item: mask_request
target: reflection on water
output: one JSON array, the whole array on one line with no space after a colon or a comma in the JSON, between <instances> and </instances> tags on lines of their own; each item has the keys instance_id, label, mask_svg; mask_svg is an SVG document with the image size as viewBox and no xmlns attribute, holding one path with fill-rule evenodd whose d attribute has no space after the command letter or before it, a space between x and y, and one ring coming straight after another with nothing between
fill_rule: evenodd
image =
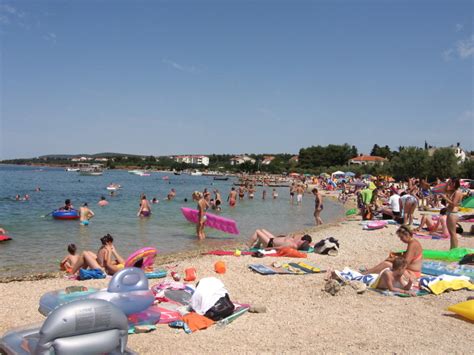
<instances>
[{"instance_id":1,"label":"reflection on water","mask_svg":"<svg viewBox=\"0 0 474 355\"><path fill-rule=\"evenodd\" d=\"M199 243L194 236L195 227L184 219L180 210L181 206L195 207L190 196L194 190L219 189L225 201L233 181L213 181L212 177L183 175L177 176L161 173L153 173L147 177L132 175L124 171L106 171L103 176L95 177L80 176L73 172L66 172L62 169L44 168L41 172L29 167L0 166L0 223L14 239L0 244L0 276L5 276L57 270L57 264L66 253L66 244L75 243L79 250L97 250L100 245L99 238L108 233L114 236L118 250L124 257L144 246L156 246L162 254L222 244L230 240L246 240L256 228L265 228L277 234L285 233L314 225L313 209L314 201L311 194L305 195L302 206L290 205L288 188L277 188L279 196L275 201L271 197L271 188L267 188L267 200L261 200L263 187L258 187L254 200L239 201L237 207L232 209L224 201L222 215L236 220L241 233L238 237L207 228L208 239ZM57 221L48 216L42 217L63 204L69 197L76 208L86 201L96 215L88 226L80 226L77 221ZM160 202L152 205L153 215L149 218L136 218L140 193L145 193L149 199L157 197ZM325 199L322 217L326 223L342 214L342 207ZM112 182L120 184L124 188L111 197L105 187ZM171 187L177 190L176 200L171 201L164 200ZM30 201L19 202L14 200L15 194L27 194L31 196ZM100 208L97 203L104 194L110 205ZM34 192L37 186L41 187L42 192ZM165 175L169 175L169 181L161 179ZM183 198L189 198L186 204Z\"/></svg>"}]
</instances>

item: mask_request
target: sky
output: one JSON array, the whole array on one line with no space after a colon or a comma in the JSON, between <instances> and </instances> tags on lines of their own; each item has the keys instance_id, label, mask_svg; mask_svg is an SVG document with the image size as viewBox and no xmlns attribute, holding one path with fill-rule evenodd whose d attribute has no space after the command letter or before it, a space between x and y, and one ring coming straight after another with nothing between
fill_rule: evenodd
<instances>
[{"instance_id":1,"label":"sky","mask_svg":"<svg viewBox=\"0 0 474 355\"><path fill-rule=\"evenodd\" d=\"M406 0L337 0L317 1L283 0L93 1L17 1L2 0L0 4L1 78L0 159L27 158L48 154L68 154L110 152L150 155L192 154L287 153L297 154L300 148L319 145L348 143L357 147L361 153L369 153L375 143L396 149L400 146L423 146L425 141L434 146L447 146L459 142L466 150L474 150L473 66L474 46L472 1Z\"/></svg>"}]
</instances>

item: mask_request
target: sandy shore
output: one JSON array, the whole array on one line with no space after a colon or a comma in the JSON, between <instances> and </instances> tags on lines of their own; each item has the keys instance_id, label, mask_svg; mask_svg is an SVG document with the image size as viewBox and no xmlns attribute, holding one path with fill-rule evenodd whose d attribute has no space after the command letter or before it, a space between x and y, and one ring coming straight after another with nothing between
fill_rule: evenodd
<instances>
[{"instance_id":1,"label":"sandy shore","mask_svg":"<svg viewBox=\"0 0 474 355\"><path fill-rule=\"evenodd\" d=\"M323 292L324 274L297 276L262 276L248 270L248 265L252 263L268 263L290 259L268 257L260 259L244 256L240 257L194 256L177 262L179 272L192 265L197 269L198 277L215 276L223 281L235 301L265 306L268 312L257 314L246 314L223 329L212 328L189 335L174 330L162 324L152 333L129 336L129 347L142 354L169 353L333 353L380 353L471 353L474 348L474 324L452 316L445 310L447 306L465 300L472 292L460 291L414 298L386 297L370 291L359 296L347 286L335 297ZM389 250L400 250L404 246L395 235L396 227L392 226L376 231L363 231L358 219L354 221L345 221L324 229L310 231L316 241L331 235L341 242L340 253L335 257L310 254L307 261L326 269L330 268L341 269L345 266L356 268L362 265L371 265L385 258ZM36 281L13 282L0 284L0 291L3 300L0 309L0 334L14 327L42 321L43 317L37 312L39 299L45 292L77 284L95 287L106 287L108 281L69 281L62 278L54 278ZM437 240L419 240L426 249L449 249L449 242ZM221 276L214 273L213 264L218 260L224 260L227 265L227 273ZM474 248L474 238L463 237L460 241L460 246Z\"/></svg>"}]
</instances>

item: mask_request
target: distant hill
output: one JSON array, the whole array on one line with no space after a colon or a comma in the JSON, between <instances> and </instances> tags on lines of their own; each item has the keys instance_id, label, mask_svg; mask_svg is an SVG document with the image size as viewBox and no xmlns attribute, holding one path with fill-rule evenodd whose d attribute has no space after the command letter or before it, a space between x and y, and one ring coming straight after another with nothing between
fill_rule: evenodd
<instances>
[{"instance_id":1,"label":"distant hill","mask_svg":"<svg viewBox=\"0 0 474 355\"><path fill-rule=\"evenodd\" d=\"M94 158L103 157L107 158L108 157L125 157L123 156L132 157L145 157L145 155L127 154L122 153L104 152L105 153L87 154L54 154L44 155L37 157L40 159L70 159L76 157L85 157Z\"/></svg>"}]
</instances>

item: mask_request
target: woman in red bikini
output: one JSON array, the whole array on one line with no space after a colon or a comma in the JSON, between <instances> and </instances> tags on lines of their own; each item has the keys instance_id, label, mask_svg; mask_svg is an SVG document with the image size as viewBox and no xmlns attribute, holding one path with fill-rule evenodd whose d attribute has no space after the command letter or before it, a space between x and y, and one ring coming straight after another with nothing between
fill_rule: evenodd
<instances>
[{"instance_id":1,"label":"woman in red bikini","mask_svg":"<svg viewBox=\"0 0 474 355\"><path fill-rule=\"evenodd\" d=\"M363 274L379 273L388 267L391 268L394 260L397 256L402 256L406 260L407 266L404 275L407 279L414 281L421 276L422 260L422 254L423 250L419 241L414 238L412 230L407 226L402 225L396 232L397 235L403 243L407 244L407 248L406 252L400 254L398 253L391 253L387 259L375 266L364 271Z\"/></svg>"}]
</instances>

